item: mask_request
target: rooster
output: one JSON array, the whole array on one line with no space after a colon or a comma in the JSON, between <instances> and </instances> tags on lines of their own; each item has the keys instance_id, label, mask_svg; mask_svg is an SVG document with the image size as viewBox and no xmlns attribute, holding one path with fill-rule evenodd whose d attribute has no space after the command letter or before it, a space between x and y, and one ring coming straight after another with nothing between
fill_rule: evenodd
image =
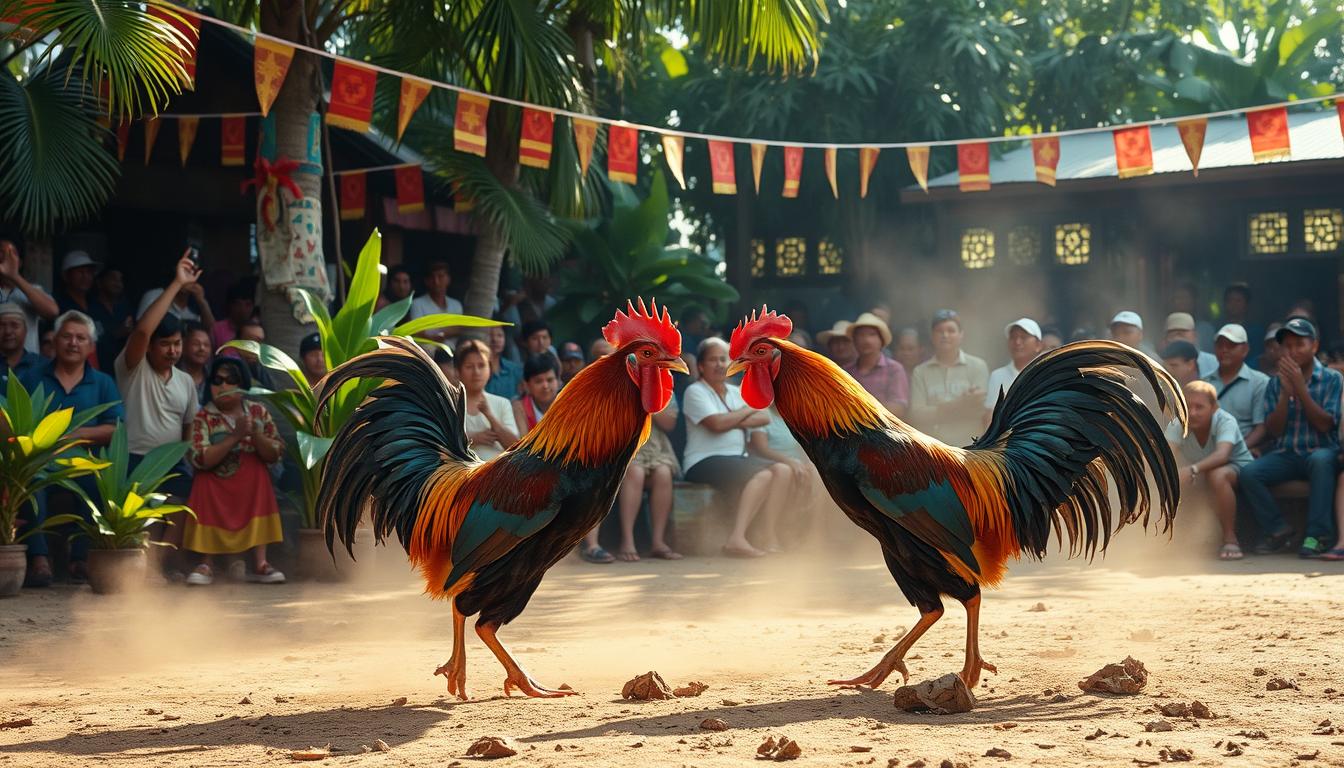
<instances>
[{"instance_id":1,"label":"rooster","mask_svg":"<svg viewBox=\"0 0 1344 768\"><path fill-rule=\"evenodd\" d=\"M574 693L540 686L519 664L496 636L499 628L521 614L548 569L562 559L608 513L630 460L649 435L651 415L665 408L672 395L672 372L688 372L680 356L682 340L665 307L660 318L656 302L650 312L642 301L617 314L602 333L617 350L580 371L561 392L543 420L513 448L484 463L472 451L464 431L464 389L450 385L434 362L412 341L393 337L379 339L383 347L355 358L330 373L317 387L319 409L347 382L359 377L384 380L339 430L329 450L317 505L330 549L337 539L350 550L357 525L366 511L376 538L382 542L393 530L426 582L428 595L451 603L454 647L449 661L434 671L445 676L449 693L466 699L464 632L466 617L479 614L474 629L506 670L505 696L515 688L528 696L552 698Z\"/></svg>"},{"instance_id":2,"label":"rooster","mask_svg":"<svg viewBox=\"0 0 1344 768\"><path fill-rule=\"evenodd\" d=\"M832 361L787 341L793 327L788 317L764 310L736 327L730 343L731 373L745 371L741 391L746 404L762 410L772 403L818 469L829 494L850 519L880 542L886 565L903 594L920 611L920 619L872 669L852 679L829 681L835 685L878 687L895 670L908 682L905 653L942 615L944 594L962 603L968 616L965 661L959 677L974 688L982 671L997 672L978 652L978 625L982 586L997 586L1011 557L1044 557L1053 527L1057 538L1067 538L1070 556L1105 551L1113 531L1137 519L1148 525L1151 499L1145 470L1150 468L1155 481L1163 531L1169 528L1179 501L1178 469L1159 422L1129 387L1123 368L1136 369L1155 391L1157 405L1167 417L1186 422L1186 404L1176 381L1140 351L1109 341L1078 342L1046 353L1026 367L1006 395L1000 394L986 433L966 449L946 445L901 422ZM1108 491L1108 473L1123 513L1115 522Z\"/></svg>"}]
</instances>

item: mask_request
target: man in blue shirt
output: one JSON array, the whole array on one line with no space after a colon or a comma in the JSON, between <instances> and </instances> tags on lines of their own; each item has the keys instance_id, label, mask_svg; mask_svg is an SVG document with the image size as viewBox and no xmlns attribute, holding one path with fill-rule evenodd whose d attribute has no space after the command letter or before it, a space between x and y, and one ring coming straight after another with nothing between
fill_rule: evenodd
<instances>
[{"instance_id":1,"label":"man in blue shirt","mask_svg":"<svg viewBox=\"0 0 1344 768\"><path fill-rule=\"evenodd\" d=\"M0 303L0 398L7 392L9 376L16 375L21 382L45 361L37 354L26 350L27 328L27 313L23 307L15 303Z\"/></svg>"},{"instance_id":2,"label":"man in blue shirt","mask_svg":"<svg viewBox=\"0 0 1344 768\"><path fill-rule=\"evenodd\" d=\"M1322 365L1315 357L1320 342L1314 324L1302 317L1291 317L1275 335L1284 352L1265 392L1266 434L1278 440L1276 447L1246 467L1240 480L1244 497L1266 537L1256 552L1271 553L1285 548L1294 533L1283 518L1268 488L1297 478L1310 482L1306 535L1298 554L1305 558L1316 558L1324 551L1326 542L1334 538L1333 501L1338 470L1340 401L1344 380L1340 373Z\"/></svg>"}]
</instances>

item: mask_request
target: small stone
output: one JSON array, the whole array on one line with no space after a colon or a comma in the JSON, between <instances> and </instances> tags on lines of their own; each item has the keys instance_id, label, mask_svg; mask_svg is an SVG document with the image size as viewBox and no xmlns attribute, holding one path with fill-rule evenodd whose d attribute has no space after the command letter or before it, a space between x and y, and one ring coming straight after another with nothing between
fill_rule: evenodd
<instances>
[{"instance_id":1,"label":"small stone","mask_svg":"<svg viewBox=\"0 0 1344 768\"><path fill-rule=\"evenodd\" d=\"M163 721L176 721L181 719L181 716L168 714L164 714L161 719Z\"/></svg>"},{"instance_id":2,"label":"small stone","mask_svg":"<svg viewBox=\"0 0 1344 768\"><path fill-rule=\"evenodd\" d=\"M849 749L853 753L863 753L872 752L872 746L851 745Z\"/></svg>"},{"instance_id":3,"label":"small stone","mask_svg":"<svg viewBox=\"0 0 1344 768\"><path fill-rule=\"evenodd\" d=\"M1017 727L1017 723L1013 722L1007 722L993 725L994 730L998 730L1001 731L1006 730L1010 730Z\"/></svg>"},{"instance_id":4,"label":"small stone","mask_svg":"<svg viewBox=\"0 0 1344 768\"><path fill-rule=\"evenodd\" d=\"M1098 729L1093 733L1084 737L1086 741L1087 740L1092 741L1098 739L1108 734L1104 730Z\"/></svg>"},{"instance_id":5,"label":"small stone","mask_svg":"<svg viewBox=\"0 0 1344 768\"><path fill-rule=\"evenodd\" d=\"M1174 702L1170 703L1157 704L1157 708L1165 717L1186 717L1190 715L1190 705L1183 702Z\"/></svg>"},{"instance_id":6,"label":"small stone","mask_svg":"<svg viewBox=\"0 0 1344 768\"><path fill-rule=\"evenodd\" d=\"M470 745L466 753L470 757L479 757L492 759L516 755L518 751L516 744L508 737L487 736L478 739Z\"/></svg>"},{"instance_id":7,"label":"small stone","mask_svg":"<svg viewBox=\"0 0 1344 768\"><path fill-rule=\"evenodd\" d=\"M1321 751L1318 750L1312 753L1308 753L1300 754L1296 755L1296 759L1302 761L1313 761L1317 759Z\"/></svg>"},{"instance_id":8,"label":"small stone","mask_svg":"<svg viewBox=\"0 0 1344 768\"><path fill-rule=\"evenodd\" d=\"M700 722L699 729L709 731L724 731L729 729L728 723L718 718L708 718Z\"/></svg>"},{"instance_id":9,"label":"small stone","mask_svg":"<svg viewBox=\"0 0 1344 768\"><path fill-rule=\"evenodd\" d=\"M701 695L704 691L708 690L709 686L701 682L693 681L684 686L673 689L673 695L678 698L697 697Z\"/></svg>"},{"instance_id":10,"label":"small stone","mask_svg":"<svg viewBox=\"0 0 1344 768\"><path fill-rule=\"evenodd\" d=\"M721 699L721 705L728 707L735 707L740 705L740 702L732 700L726 699Z\"/></svg>"},{"instance_id":11,"label":"small stone","mask_svg":"<svg viewBox=\"0 0 1344 768\"><path fill-rule=\"evenodd\" d=\"M373 748L381 752L388 752L391 748L384 740L380 739L376 739L373 744Z\"/></svg>"},{"instance_id":12,"label":"small stone","mask_svg":"<svg viewBox=\"0 0 1344 768\"><path fill-rule=\"evenodd\" d=\"M894 703L897 708L907 711L931 711L937 714L948 714L968 712L978 704L975 696L956 673L949 673L933 680L924 681L915 685L902 686L895 691Z\"/></svg>"},{"instance_id":13,"label":"small stone","mask_svg":"<svg viewBox=\"0 0 1344 768\"><path fill-rule=\"evenodd\" d=\"M240 705L248 705L252 704L250 697L245 696L237 703Z\"/></svg>"},{"instance_id":14,"label":"small stone","mask_svg":"<svg viewBox=\"0 0 1344 768\"><path fill-rule=\"evenodd\" d=\"M1190 713L1192 717L1199 719L1213 719L1217 716L1212 712L1208 706L1197 700L1193 700L1190 705Z\"/></svg>"},{"instance_id":15,"label":"small stone","mask_svg":"<svg viewBox=\"0 0 1344 768\"><path fill-rule=\"evenodd\" d=\"M1045 612L1048 610L1043 602L1038 602L1028 609L1028 612Z\"/></svg>"},{"instance_id":16,"label":"small stone","mask_svg":"<svg viewBox=\"0 0 1344 768\"><path fill-rule=\"evenodd\" d=\"M1001 748L995 747L986 751L984 756L1005 759L1009 759L1013 756L1009 752Z\"/></svg>"},{"instance_id":17,"label":"small stone","mask_svg":"<svg viewBox=\"0 0 1344 768\"><path fill-rule=\"evenodd\" d=\"M330 745L321 748L315 747L311 747L301 750L294 750L290 752L291 759L302 761L317 761L324 760L331 755Z\"/></svg>"},{"instance_id":18,"label":"small stone","mask_svg":"<svg viewBox=\"0 0 1344 768\"><path fill-rule=\"evenodd\" d=\"M1050 703L1064 703L1068 701L1068 697L1060 692L1049 699Z\"/></svg>"},{"instance_id":19,"label":"small stone","mask_svg":"<svg viewBox=\"0 0 1344 768\"><path fill-rule=\"evenodd\" d=\"M769 737L757 748L757 758L778 761L792 760L801 756L802 750L799 744L785 736L781 735L777 741L774 737Z\"/></svg>"},{"instance_id":20,"label":"small stone","mask_svg":"<svg viewBox=\"0 0 1344 768\"><path fill-rule=\"evenodd\" d=\"M404 706L408 703L408 698L404 696L395 699L391 702L391 706L398 707Z\"/></svg>"},{"instance_id":21,"label":"small stone","mask_svg":"<svg viewBox=\"0 0 1344 768\"><path fill-rule=\"evenodd\" d=\"M144 710L145 714L150 715L161 715L163 714L162 710L152 708L148 708Z\"/></svg>"},{"instance_id":22,"label":"small stone","mask_svg":"<svg viewBox=\"0 0 1344 768\"><path fill-rule=\"evenodd\" d=\"M1268 673L1266 669L1261 667L1255 667L1252 672L1253 676L1266 676Z\"/></svg>"},{"instance_id":23,"label":"small stone","mask_svg":"<svg viewBox=\"0 0 1344 768\"><path fill-rule=\"evenodd\" d=\"M1267 735L1263 730L1257 729L1250 730L1246 730L1238 731L1236 735L1244 737L1248 739L1268 739Z\"/></svg>"},{"instance_id":24,"label":"small stone","mask_svg":"<svg viewBox=\"0 0 1344 768\"><path fill-rule=\"evenodd\" d=\"M1159 755L1164 762L1186 762L1193 759L1193 751L1183 748L1164 748L1159 751Z\"/></svg>"},{"instance_id":25,"label":"small stone","mask_svg":"<svg viewBox=\"0 0 1344 768\"><path fill-rule=\"evenodd\" d=\"M673 691L656 671L649 671L630 680L622 687L622 698L636 700L661 700L674 698Z\"/></svg>"},{"instance_id":26,"label":"small stone","mask_svg":"<svg viewBox=\"0 0 1344 768\"><path fill-rule=\"evenodd\" d=\"M1150 722L1145 725L1145 731L1150 732L1166 732L1173 731L1174 727L1172 723L1166 720L1158 720Z\"/></svg>"},{"instance_id":27,"label":"small stone","mask_svg":"<svg viewBox=\"0 0 1344 768\"><path fill-rule=\"evenodd\" d=\"M1299 686L1295 681L1281 677L1275 677L1266 682L1266 691L1293 690L1299 690Z\"/></svg>"},{"instance_id":28,"label":"small stone","mask_svg":"<svg viewBox=\"0 0 1344 768\"><path fill-rule=\"evenodd\" d=\"M1078 683L1079 688L1085 691L1111 694L1134 695L1143 689L1148 679L1148 673L1142 662L1127 656L1122 662L1108 664L1086 679Z\"/></svg>"}]
</instances>

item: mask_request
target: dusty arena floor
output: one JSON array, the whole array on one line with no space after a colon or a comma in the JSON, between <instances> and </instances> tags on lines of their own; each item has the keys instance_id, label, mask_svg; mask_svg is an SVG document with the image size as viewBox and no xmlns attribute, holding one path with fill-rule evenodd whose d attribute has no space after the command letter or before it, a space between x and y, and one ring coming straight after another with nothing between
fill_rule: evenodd
<instances>
[{"instance_id":1,"label":"dusty arena floor","mask_svg":"<svg viewBox=\"0 0 1344 768\"><path fill-rule=\"evenodd\" d=\"M1189 756L1193 764L1243 766L1344 765L1344 657L1344 569L1282 557L1225 564L1208 561L1206 548L1127 533L1106 562L1019 565L1002 590L985 598L982 653L1001 670L979 688L980 706L969 714L942 716L895 711L890 690L833 690L824 681L865 671L914 618L868 544L850 555L745 562L705 558L596 567L567 561L551 573L525 614L501 635L543 685L570 684L583 695L555 701L502 698L500 666L473 636L469 644L469 703L450 702L431 670L449 656L447 607L429 602L386 552L388 576L368 585L217 586L209 589L159 588L133 598L97 598L84 589L59 587L0 602L0 723L31 718L32 726L0 728L0 766L245 766L291 764L293 749L330 745L329 763L363 766L456 766L476 762L463 754L475 738L488 735L511 736L522 752L502 762L539 766L742 766L767 736L785 734L803 747L799 765L985 765L1141 766ZM960 669L964 614L951 605L946 616L911 653L913 681ZM1079 691L1078 680L1127 654L1142 660L1153 676L1138 696L1104 697ZM639 703L620 700L624 681L655 669L674 687L696 679L710 686L699 698ZM1163 719L1154 705L1198 699L1214 710L1214 720ZM722 718L731 729L713 734L698 727L708 717ZM1265 690L1274 676L1292 681L1299 689ZM1145 732L1147 723L1170 721L1171 731ZM993 748L1012 757L985 756Z\"/></svg>"}]
</instances>

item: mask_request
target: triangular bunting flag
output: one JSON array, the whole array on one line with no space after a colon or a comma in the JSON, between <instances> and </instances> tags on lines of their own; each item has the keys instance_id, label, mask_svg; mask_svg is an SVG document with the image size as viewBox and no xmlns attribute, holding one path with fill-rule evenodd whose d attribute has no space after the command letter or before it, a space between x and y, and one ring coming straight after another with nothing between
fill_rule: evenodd
<instances>
[{"instance_id":1,"label":"triangular bunting flag","mask_svg":"<svg viewBox=\"0 0 1344 768\"><path fill-rule=\"evenodd\" d=\"M117 157L119 162L123 162L129 139L129 124L125 122L118 123L116 131Z\"/></svg>"},{"instance_id":2,"label":"triangular bunting flag","mask_svg":"<svg viewBox=\"0 0 1344 768\"><path fill-rule=\"evenodd\" d=\"M431 87L427 82L408 77L402 77L400 87L400 97L398 107L398 120L397 139L399 143L411 118L421 105L430 91Z\"/></svg>"},{"instance_id":3,"label":"triangular bunting flag","mask_svg":"<svg viewBox=\"0 0 1344 768\"><path fill-rule=\"evenodd\" d=\"M368 132L371 121L377 74L375 70L356 65L344 59L337 59L334 65L331 84L331 100L326 116L326 123L358 132Z\"/></svg>"},{"instance_id":4,"label":"triangular bunting flag","mask_svg":"<svg viewBox=\"0 0 1344 768\"><path fill-rule=\"evenodd\" d=\"M178 129L179 153L181 165L185 167L196 137L199 126L199 117L182 117L177 119Z\"/></svg>"},{"instance_id":5,"label":"triangular bunting flag","mask_svg":"<svg viewBox=\"0 0 1344 768\"><path fill-rule=\"evenodd\" d=\"M221 121L221 165L228 167L244 166L245 152L245 132L246 118L242 116L224 116Z\"/></svg>"},{"instance_id":6,"label":"triangular bunting flag","mask_svg":"<svg viewBox=\"0 0 1344 768\"><path fill-rule=\"evenodd\" d=\"M295 49L290 46L265 38L257 37L254 47L254 78L257 96L262 115L267 116L284 81L293 58Z\"/></svg>"},{"instance_id":7,"label":"triangular bunting flag","mask_svg":"<svg viewBox=\"0 0 1344 768\"><path fill-rule=\"evenodd\" d=\"M1057 168L1060 157L1060 142L1057 136L1036 138L1032 140L1032 150L1036 176L1038 182L1054 187L1056 183L1056 176Z\"/></svg>"},{"instance_id":8,"label":"triangular bunting flag","mask_svg":"<svg viewBox=\"0 0 1344 768\"><path fill-rule=\"evenodd\" d=\"M912 146L906 148L907 157L911 171L924 192L928 193L928 168L930 153L930 148L926 146Z\"/></svg>"},{"instance_id":9,"label":"triangular bunting flag","mask_svg":"<svg viewBox=\"0 0 1344 768\"><path fill-rule=\"evenodd\" d=\"M543 169L549 168L552 152L554 117L553 113L543 110L525 107L522 112L522 121L519 152L520 165Z\"/></svg>"},{"instance_id":10,"label":"triangular bunting flag","mask_svg":"<svg viewBox=\"0 0 1344 768\"><path fill-rule=\"evenodd\" d=\"M1182 142L1192 165L1193 175L1198 176L1200 159L1207 129L1207 118L1201 118L1192 120L1178 121L1176 125Z\"/></svg>"},{"instance_id":11,"label":"triangular bunting flag","mask_svg":"<svg viewBox=\"0 0 1344 768\"><path fill-rule=\"evenodd\" d=\"M169 24L180 36L173 36L172 44L180 50L181 61L185 74L185 89L194 91L198 48L200 37L200 20L194 17L185 15L169 6L151 2L148 6L148 12L153 16ZM175 18L172 13L178 14Z\"/></svg>"},{"instance_id":12,"label":"triangular bunting flag","mask_svg":"<svg viewBox=\"0 0 1344 768\"><path fill-rule=\"evenodd\" d=\"M711 140L708 143L711 164L712 190L714 194L725 194L732 195L737 193L735 173L734 151L732 142Z\"/></svg>"},{"instance_id":13,"label":"triangular bunting flag","mask_svg":"<svg viewBox=\"0 0 1344 768\"><path fill-rule=\"evenodd\" d=\"M468 213L475 209L475 202L463 191L458 182L454 181L450 185L453 198L453 208L456 213Z\"/></svg>"},{"instance_id":14,"label":"triangular bunting flag","mask_svg":"<svg viewBox=\"0 0 1344 768\"><path fill-rule=\"evenodd\" d=\"M364 218L366 206L366 172L361 171L340 174L339 197L339 219L344 220L356 220Z\"/></svg>"},{"instance_id":15,"label":"triangular bunting flag","mask_svg":"<svg viewBox=\"0 0 1344 768\"><path fill-rule=\"evenodd\" d=\"M422 168L418 165L398 167L394 170L398 213L403 214L422 212L425 207L425 201Z\"/></svg>"},{"instance_id":16,"label":"triangular bunting flag","mask_svg":"<svg viewBox=\"0 0 1344 768\"><path fill-rule=\"evenodd\" d=\"M671 173L682 189L686 189L683 166L684 162L684 137L672 134L663 134L661 140L664 157Z\"/></svg>"},{"instance_id":17,"label":"triangular bunting flag","mask_svg":"<svg viewBox=\"0 0 1344 768\"><path fill-rule=\"evenodd\" d=\"M1113 138L1118 176L1123 179L1152 173L1153 162L1149 127L1145 125L1113 130Z\"/></svg>"},{"instance_id":18,"label":"triangular bunting flag","mask_svg":"<svg viewBox=\"0 0 1344 768\"><path fill-rule=\"evenodd\" d=\"M986 191L990 189L989 152L988 142L969 142L956 145L957 149L959 180L959 187L962 192L979 191Z\"/></svg>"},{"instance_id":19,"label":"triangular bunting flag","mask_svg":"<svg viewBox=\"0 0 1344 768\"><path fill-rule=\"evenodd\" d=\"M581 176L586 176L589 168L597 133L597 124L592 121L574 118L572 124L576 148L581 170Z\"/></svg>"},{"instance_id":20,"label":"triangular bunting flag","mask_svg":"<svg viewBox=\"0 0 1344 768\"><path fill-rule=\"evenodd\" d=\"M146 118L144 125L145 134L144 164L148 166L161 124L161 120L157 117Z\"/></svg>"},{"instance_id":21,"label":"triangular bunting flag","mask_svg":"<svg viewBox=\"0 0 1344 768\"><path fill-rule=\"evenodd\" d=\"M454 150L485 157L487 143L486 134L489 103L489 99L482 95L462 92L458 94L454 124Z\"/></svg>"},{"instance_id":22,"label":"triangular bunting flag","mask_svg":"<svg viewBox=\"0 0 1344 768\"><path fill-rule=\"evenodd\" d=\"M869 180L877 162L880 150L873 147L865 147L860 149L859 154L860 176L860 188L861 198L866 198L869 186Z\"/></svg>"},{"instance_id":23,"label":"triangular bunting flag","mask_svg":"<svg viewBox=\"0 0 1344 768\"><path fill-rule=\"evenodd\" d=\"M751 156L755 191L759 196L760 188L760 183L763 164L767 149L767 145L760 143L753 143L751 146ZM1344 120L1344 116L1340 119Z\"/></svg>"},{"instance_id":24,"label":"triangular bunting flag","mask_svg":"<svg viewBox=\"0 0 1344 768\"><path fill-rule=\"evenodd\" d=\"M799 191L804 155L803 147L797 146L784 146L784 182L782 196L786 198L797 198Z\"/></svg>"},{"instance_id":25,"label":"triangular bunting flag","mask_svg":"<svg viewBox=\"0 0 1344 768\"><path fill-rule=\"evenodd\" d=\"M837 154L836 148L832 147L824 150L824 167L834 197L838 200L838 189L836 168Z\"/></svg>"},{"instance_id":26,"label":"triangular bunting flag","mask_svg":"<svg viewBox=\"0 0 1344 768\"><path fill-rule=\"evenodd\" d=\"M609 127L608 138L608 175L610 180L632 184L637 182L638 149L638 130L630 125L614 124Z\"/></svg>"},{"instance_id":27,"label":"triangular bunting flag","mask_svg":"<svg viewBox=\"0 0 1344 768\"><path fill-rule=\"evenodd\" d=\"M1286 106L1248 112L1246 116L1251 146L1255 163L1291 157L1291 151Z\"/></svg>"}]
</instances>

